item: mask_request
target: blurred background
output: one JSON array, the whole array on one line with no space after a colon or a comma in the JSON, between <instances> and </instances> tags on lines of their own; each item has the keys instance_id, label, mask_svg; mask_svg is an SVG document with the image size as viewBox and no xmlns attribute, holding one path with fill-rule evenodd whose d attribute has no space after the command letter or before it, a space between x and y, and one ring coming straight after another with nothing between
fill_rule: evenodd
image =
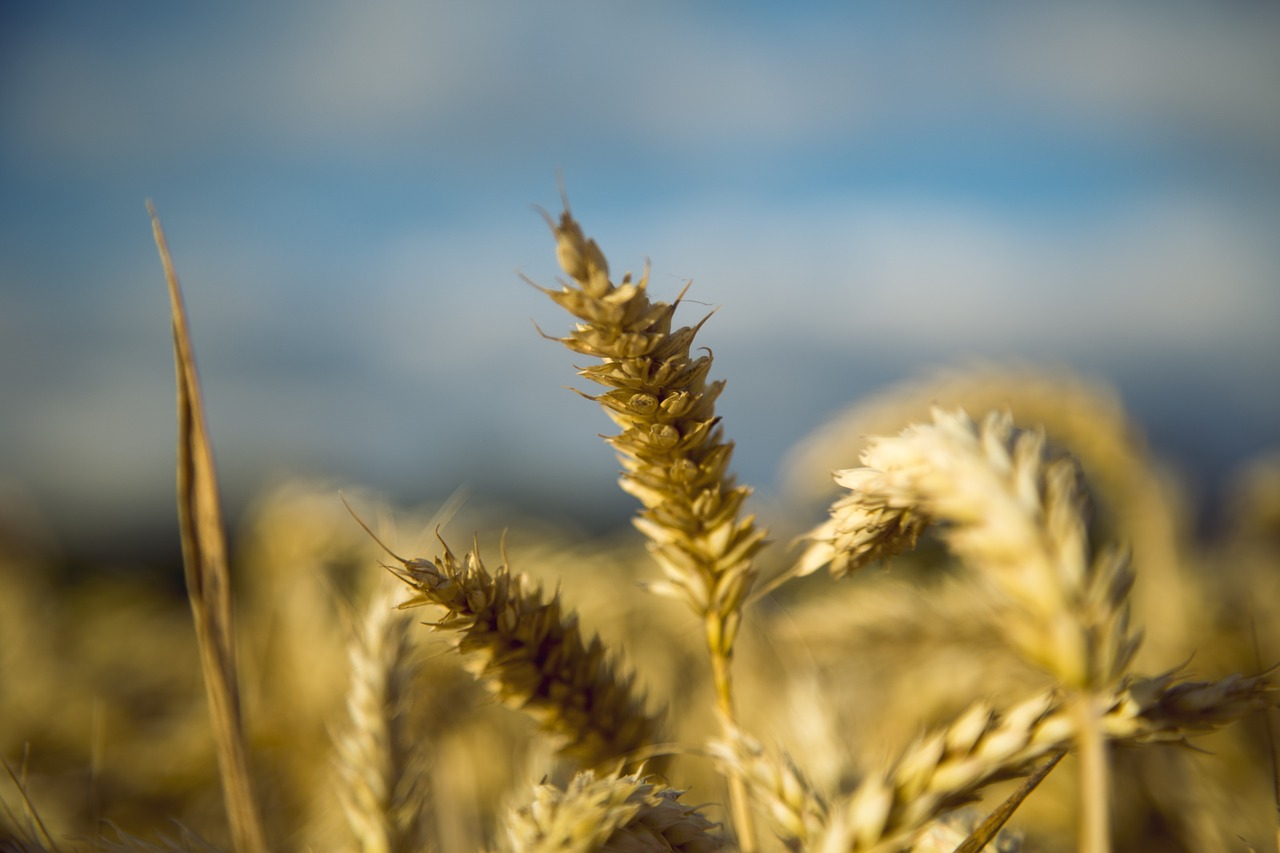
<instances>
[{"instance_id":1,"label":"blurred background","mask_svg":"<svg viewBox=\"0 0 1280 853\"><path fill-rule=\"evenodd\" d=\"M364 484L403 501L434 499L464 487L479 500L530 506L593 526L624 522L632 503L615 488L616 461L595 435L611 428L599 409L567 391L576 357L537 333L563 334L568 319L518 276L555 284L553 241L532 204L558 212L560 173L576 214L620 274L651 261L654 298L670 299L691 279L685 323L718 309L700 336L728 385L719 407L738 446L735 469L767 502L783 480L786 450L844 405L933 366L971 361L1064 366L1114 384L1160 454L1194 486L1206 524L1230 471L1280 439L1280 6L1271 3L883 4L295 1L269 4L5 4L0 14L0 521L6 536L45 537L73 558L132 561L177 555L173 502L174 412L168 307L143 201L156 201L184 285L231 518L265 486L296 475Z\"/></svg>"}]
</instances>

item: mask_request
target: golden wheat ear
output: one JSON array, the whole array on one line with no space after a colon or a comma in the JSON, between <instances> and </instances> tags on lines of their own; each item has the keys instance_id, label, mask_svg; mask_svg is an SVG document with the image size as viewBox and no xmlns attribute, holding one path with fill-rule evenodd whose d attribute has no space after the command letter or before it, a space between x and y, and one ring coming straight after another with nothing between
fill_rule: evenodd
<instances>
[{"instance_id":1,"label":"golden wheat ear","mask_svg":"<svg viewBox=\"0 0 1280 853\"><path fill-rule=\"evenodd\" d=\"M557 259L568 279L560 289L539 288L578 321L573 330L557 340L571 351L598 359L599 363L579 370L580 374L608 390L592 398L623 431L605 440L615 449L623 469L619 486L643 505L634 521L665 577L648 585L651 591L685 602L701 619L711 661L719 715L727 731L736 727L731 662L742 613L759 573L754 559L765 543L766 532L744 508L751 489L737 484L728 467L734 445L725 438L714 404L725 383L707 380L713 358L709 351L695 358L690 348L705 319L691 327L671 329L679 297L672 303L652 302L647 295L648 271L635 281L628 272L617 284L610 280L608 264L598 244L586 236L566 205L558 221L544 213L556 241ZM738 842L746 853L755 851L754 834L741 778L728 777Z\"/></svg>"},{"instance_id":2,"label":"golden wheat ear","mask_svg":"<svg viewBox=\"0 0 1280 853\"><path fill-rule=\"evenodd\" d=\"M470 666L504 704L532 715L544 730L562 740L561 753L589 769L623 762L635 766L635 756L650 753L647 748L659 741L663 715L650 713L630 674L626 676L597 636L584 642L576 614L563 611L558 595L545 600L541 590L522 574L512 574L506 561L492 574L484 565L476 546L459 559L441 539L443 553L432 560L410 559L392 571L416 593L399 608L433 605L444 609L444 615L431 627L454 632L458 651L470 655Z\"/></svg>"},{"instance_id":3,"label":"golden wheat ear","mask_svg":"<svg viewBox=\"0 0 1280 853\"><path fill-rule=\"evenodd\" d=\"M268 847L254 794L240 704L231 598L231 581L217 481L191 339L180 286L160 221L153 205L148 201L147 205L170 296L177 381L178 423L178 503L185 576L197 637L231 833L237 853L266 853Z\"/></svg>"}]
</instances>

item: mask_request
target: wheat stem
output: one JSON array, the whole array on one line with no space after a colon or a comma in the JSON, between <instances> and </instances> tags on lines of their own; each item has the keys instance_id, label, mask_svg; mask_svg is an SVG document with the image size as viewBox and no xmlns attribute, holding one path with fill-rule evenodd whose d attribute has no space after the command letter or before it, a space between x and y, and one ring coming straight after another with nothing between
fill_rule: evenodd
<instances>
[{"instance_id":1,"label":"wheat stem","mask_svg":"<svg viewBox=\"0 0 1280 853\"><path fill-rule=\"evenodd\" d=\"M1077 743L1080 765L1080 826L1079 849L1082 853L1110 853L1110 775L1108 745L1102 733L1100 711L1097 698L1091 693L1077 695L1074 705L1078 728Z\"/></svg>"},{"instance_id":2,"label":"wheat stem","mask_svg":"<svg viewBox=\"0 0 1280 853\"><path fill-rule=\"evenodd\" d=\"M746 782L738 774L729 774L727 779L733 824L739 848L744 853L754 853L757 848L754 821L749 808ZM711 655L713 677L716 693L718 714L723 732L728 733L736 731L738 727L734 705L731 660L729 655L713 648ZM718 636L719 632L709 627L709 635ZM708 615L708 620L715 618Z\"/></svg>"},{"instance_id":3,"label":"wheat stem","mask_svg":"<svg viewBox=\"0 0 1280 853\"><path fill-rule=\"evenodd\" d=\"M718 712L726 732L736 726L730 668L741 612L758 574L753 559L764 543L765 532L742 509L749 492L727 472L733 444L725 440L713 406L724 384L706 381L712 355L692 356L690 348L700 325L671 330L676 304L651 303L646 293L647 274L634 282L628 274L616 285L610 280L607 261L595 241L587 238L566 207L558 222L547 216L556 239L558 260L571 281L558 290L539 288L580 321L573 332L558 340L571 350L597 358L602 362L579 373L610 390L593 398L623 431L608 439L624 468L620 486L639 500L643 507L635 520L666 578L648 586L652 591L682 600L702 618L714 675ZM730 780L731 808L740 845L746 853L754 853L754 832L740 785Z\"/></svg>"}]
</instances>

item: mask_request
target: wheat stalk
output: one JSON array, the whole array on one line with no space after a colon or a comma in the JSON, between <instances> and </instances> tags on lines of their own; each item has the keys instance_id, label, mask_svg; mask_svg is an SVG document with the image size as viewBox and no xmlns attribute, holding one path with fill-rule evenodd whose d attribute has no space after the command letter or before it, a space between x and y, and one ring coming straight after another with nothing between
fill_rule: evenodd
<instances>
[{"instance_id":1,"label":"wheat stalk","mask_svg":"<svg viewBox=\"0 0 1280 853\"><path fill-rule=\"evenodd\" d=\"M755 557L767 535L742 508L750 490L737 484L728 470L733 444L725 439L713 406L725 383L706 381L712 361L710 353L694 358L690 350L700 325L671 330L676 305L648 300L647 273L634 282L628 272L617 286L610 280L607 261L595 241L586 237L566 206L558 222L546 216L556 239L558 261L571 281L557 290L538 288L580 321L570 335L556 339L573 351L599 359L601 364L581 369L580 374L610 390L593 397L623 431L609 439L623 467L620 486L643 504L635 523L648 539L648 545L666 579L648 586L655 592L683 600L702 618L711 660L719 713L727 728L734 725L731 659L743 607L756 579ZM749 852L754 846L750 818L743 807L741 789L731 790L739 842Z\"/></svg>"}]
</instances>

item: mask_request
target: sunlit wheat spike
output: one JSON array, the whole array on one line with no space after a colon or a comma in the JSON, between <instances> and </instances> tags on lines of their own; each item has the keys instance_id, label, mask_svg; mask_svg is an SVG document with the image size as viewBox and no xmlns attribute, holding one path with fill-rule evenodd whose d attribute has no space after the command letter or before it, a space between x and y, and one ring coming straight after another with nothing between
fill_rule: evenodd
<instances>
[{"instance_id":1,"label":"sunlit wheat spike","mask_svg":"<svg viewBox=\"0 0 1280 853\"><path fill-rule=\"evenodd\" d=\"M1143 654L1148 661L1163 662L1183 657L1195 649L1192 637L1205 630L1206 611L1196 601L1208 593L1202 576L1192 565L1184 496L1148 451L1139 425L1128 416L1117 392L1103 382L1056 367L977 361L939 368L861 400L819 426L796 446L785 461L786 493L803 500L830 490L830 471L857 463L871 436L894 434L907 424L929 420L931 407L960 408L976 413L996 409L1009 411L1017 424L1043 431L1051 444L1069 449L1081 466L1099 510L1090 524L1132 548L1134 565L1140 577L1133 605L1144 630Z\"/></svg>"},{"instance_id":2,"label":"sunlit wheat spike","mask_svg":"<svg viewBox=\"0 0 1280 853\"><path fill-rule=\"evenodd\" d=\"M724 439L714 405L724 383L707 381L711 355L692 356L691 347L700 325L671 330L676 305L649 301L646 275L634 282L628 273L617 285L611 282L603 253L566 210L558 221L549 220L556 238L558 260L571 281L558 290L542 290L581 322L561 342L571 350L600 359L601 363L582 370L582 375L609 389L595 398L623 432L608 439L623 463L622 487L644 505L637 521L666 577L651 588L684 599L698 614L717 616L720 636L711 638L712 644L731 649L739 611L755 579L754 558L766 535L742 509L750 490L737 484L727 471L733 444Z\"/></svg>"},{"instance_id":3,"label":"sunlit wheat spike","mask_svg":"<svg viewBox=\"0 0 1280 853\"><path fill-rule=\"evenodd\" d=\"M874 438L861 458L865 467L837 473L837 481L851 492L834 506L832 519L813 533L814 542L805 560L856 561L879 540L877 533L886 515L911 535L931 521L946 523L941 533L950 546L1008 605L1000 626L1016 648L1070 686L1112 685L1125 673L1139 640L1129 627L1128 594L1134 579L1123 551L1091 549L1086 530L1086 509L1078 485L1079 473L1071 459L1047 453L1041 434L1015 430L1006 414L992 413L978 425L963 413L935 410L932 422L912 425L896 436Z\"/></svg>"},{"instance_id":4,"label":"sunlit wheat spike","mask_svg":"<svg viewBox=\"0 0 1280 853\"><path fill-rule=\"evenodd\" d=\"M590 768L626 759L632 753L657 741L661 717L648 712L631 676L619 676L617 666L597 636L584 643L575 614L563 612L557 595L545 601L541 591L523 575L513 575L505 563L491 574L474 548L460 560L446 547L434 560L408 560L395 573L417 592L401 608L436 604L446 611L434 627L456 632L458 650L473 656L473 669L505 704L531 714L545 730L563 739L562 754Z\"/></svg>"}]
</instances>

